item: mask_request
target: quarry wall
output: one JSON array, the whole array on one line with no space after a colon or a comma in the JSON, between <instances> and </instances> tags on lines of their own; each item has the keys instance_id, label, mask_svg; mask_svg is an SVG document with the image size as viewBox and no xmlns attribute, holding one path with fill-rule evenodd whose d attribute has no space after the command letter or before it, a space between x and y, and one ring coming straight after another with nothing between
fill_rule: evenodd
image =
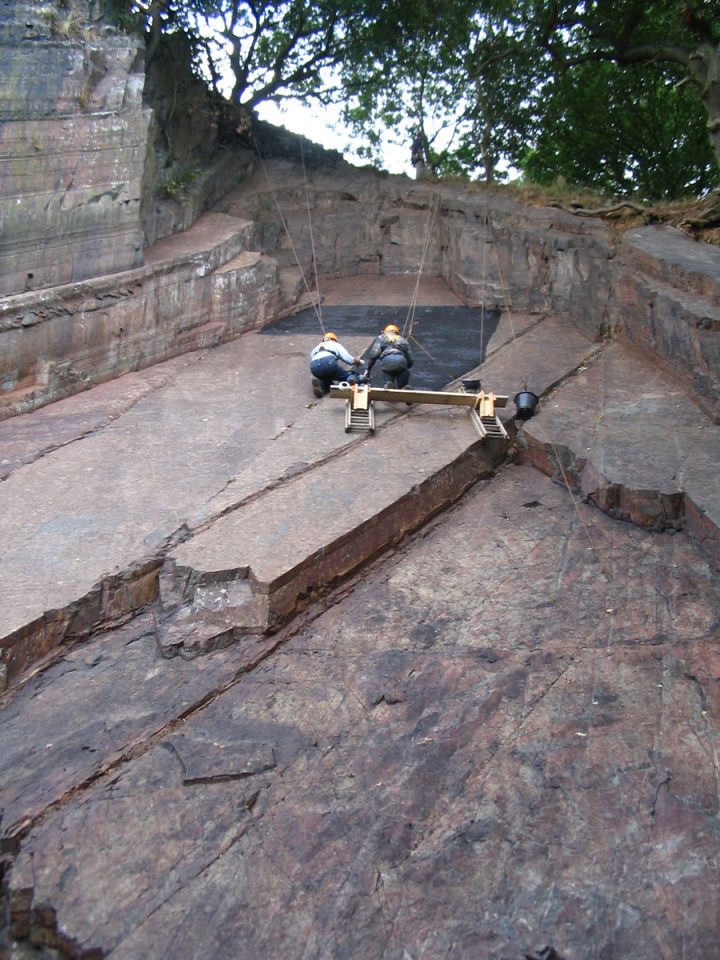
<instances>
[{"instance_id":1,"label":"quarry wall","mask_svg":"<svg viewBox=\"0 0 720 960\"><path fill-rule=\"evenodd\" d=\"M298 155L259 177L258 158L245 142L221 141L218 110L199 110L195 85L185 91L194 109L179 109L172 139L185 145L182 157L198 165L181 190L167 191L168 138L161 134L172 111L157 76L147 83L140 40L92 22L58 24L56 4L2 2L0 113L0 419L25 412L108 379L192 349L216 344L308 303L307 291L329 276L416 274L440 276L469 304L566 315L592 340L612 334L651 354L685 384L716 418L720 415L720 390L715 372L720 361L720 252L670 228L644 227L615 242L604 223L552 209L526 207L501 192L457 185L413 181L343 164L328 153L326 168L300 169ZM293 154L293 143L285 138L285 157ZM185 232L185 241L164 242Z\"/></svg>"}]
</instances>

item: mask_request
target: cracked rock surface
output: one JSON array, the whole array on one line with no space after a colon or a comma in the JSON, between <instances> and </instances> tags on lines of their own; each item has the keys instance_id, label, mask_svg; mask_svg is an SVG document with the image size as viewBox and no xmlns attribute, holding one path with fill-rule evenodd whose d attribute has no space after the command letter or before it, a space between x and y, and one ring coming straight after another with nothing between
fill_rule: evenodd
<instances>
[{"instance_id":1,"label":"cracked rock surface","mask_svg":"<svg viewBox=\"0 0 720 960\"><path fill-rule=\"evenodd\" d=\"M0 698L0 793L4 914L0 949L13 959L71 957L404 960L488 960L713 957L720 932L718 778L720 594L717 542L718 430L671 378L625 345L592 342L557 316L505 314L491 334L479 374L487 387L510 395L525 382L541 396L538 415L521 426L514 458L481 450L461 411L379 408L376 437L344 435L341 407L310 396L306 357L315 336L251 334L214 351L188 356L0 426L13 443L3 497L3 621L7 633L152 555L168 563L169 595L191 582L209 623L226 592L239 610L238 584L286 590L289 573L301 566L307 591L282 629L234 635L196 655L167 657L160 638L163 604L150 598L141 616L95 630ZM342 562L353 573L332 593L313 592L312 576ZM421 525L405 521L426 494L445 509ZM384 539L370 536L384 521L391 527ZM172 563L193 572L172 581ZM322 522L329 504L342 519ZM351 567L352 550L371 563ZM61 426L54 449L49 418Z\"/></svg>"},{"instance_id":2,"label":"cracked rock surface","mask_svg":"<svg viewBox=\"0 0 720 960\"><path fill-rule=\"evenodd\" d=\"M3 759L24 722L39 740L19 789L17 813L34 793L36 820L23 837L9 881L15 928L78 957L92 950L114 958L229 956L238 957L526 957L550 946L562 957L714 955L718 930L717 759L720 589L710 566L683 534L652 534L601 514L531 467L510 465L489 484L476 487L456 508L383 561L249 673L234 676L232 647L197 661L160 661L153 645L126 628L93 641L19 691L6 714L1 736ZM42 766L44 747L56 760Z\"/></svg>"}]
</instances>

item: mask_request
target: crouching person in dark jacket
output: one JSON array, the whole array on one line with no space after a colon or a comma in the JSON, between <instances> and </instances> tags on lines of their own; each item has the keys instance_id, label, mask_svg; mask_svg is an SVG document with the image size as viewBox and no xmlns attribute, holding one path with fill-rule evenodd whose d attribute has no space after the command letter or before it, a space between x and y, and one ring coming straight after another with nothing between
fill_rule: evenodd
<instances>
[{"instance_id":1,"label":"crouching person in dark jacket","mask_svg":"<svg viewBox=\"0 0 720 960\"><path fill-rule=\"evenodd\" d=\"M376 338L371 347L367 359L367 376L369 377L375 363L379 362L386 381L384 385L388 388L403 389L409 384L409 370L413 366L414 360L409 343L405 338L401 336L398 327L394 324L388 324Z\"/></svg>"}]
</instances>

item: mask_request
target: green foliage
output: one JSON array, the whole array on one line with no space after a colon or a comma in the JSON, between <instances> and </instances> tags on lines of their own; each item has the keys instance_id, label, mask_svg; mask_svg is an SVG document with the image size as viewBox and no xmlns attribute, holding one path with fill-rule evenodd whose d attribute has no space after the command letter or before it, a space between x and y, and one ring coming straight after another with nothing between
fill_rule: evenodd
<instances>
[{"instance_id":1,"label":"green foliage","mask_svg":"<svg viewBox=\"0 0 720 960\"><path fill-rule=\"evenodd\" d=\"M121 32L126 34L142 32L144 24L141 12L135 8L135 5L127 0L99 0L99 7L103 18L108 21Z\"/></svg>"},{"instance_id":2,"label":"green foliage","mask_svg":"<svg viewBox=\"0 0 720 960\"><path fill-rule=\"evenodd\" d=\"M118 30L123 33L129 34L141 32L142 28L142 20L135 14L126 10L118 10L113 19Z\"/></svg>"},{"instance_id":3,"label":"green foliage","mask_svg":"<svg viewBox=\"0 0 720 960\"><path fill-rule=\"evenodd\" d=\"M428 0L230 0L134 0L130 9L144 15L151 46L159 31L182 31L192 42L198 68L213 88L250 109L263 101L293 97L321 103L342 103L349 128L364 137L363 155L377 160L384 130L409 147L413 131L421 129L427 144L427 158L441 175L498 180L509 164L546 183L559 177L614 193L633 193L648 199L703 192L719 181L716 154L720 153L720 0L458 0L444 0L442 6ZM717 121L717 135L707 119Z\"/></svg>"},{"instance_id":4,"label":"green foliage","mask_svg":"<svg viewBox=\"0 0 720 960\"><path fill-rule=\"evenodd\" d=\"M158 32L183 32L191 42L198 65L210 86L233 102L250 108L265 100L278 100L290 95L304 97L323 96L321 71L338 63L343 47L342 29L347 26L342 5L325 0L257 0L251 3L240 0L136 0L134 7L145 13L151 41ZM356 14L358 5L351 4L348 9Z\"/></svg>"},{"instance_id":5,"label":"green foliage","mask_svg":"<svg viewBox=\"0 0 720 960\"><path fill-rule=\"evenodd\" d=\"M700 40L700 33L693 34L684 15L687 0L646 0L615 0L612 4L556 0L552 5L540 0L492 0L484 5L467 70L474 82L466 126L453 154L470 173L474 159L485 179L492 179L493 166L504 161L548 183L558 177L624 193L639 191L643 196L677 196L689 190L703 190L718 177L704 125L703 110L696 90L675 88ZM717 0L696 2L704 8L717 7Z\"/></svg>"},{"instance_id":6,"label":"green foliage","mask_svg":"<svg viewBox=\"0 0 720 960\"><path fill-rule=\"evenodd\" d=\"M460 4L455 16L439 17L433 8L424 3L411 5L395 2L349 44L342 66L342 86L345 93L345 119L357 134L364 134L369 140L378 139L378 131L394 132L397 140L407 145L409 159L413 130L422 130L428 144L428 159L432 162L440 158L436 145L442 135L449 140L457 123L456 108L466 82L462 69L463 54L467 48L473 4Z\"/></svg>"},{"instance_id":7,"label":"green foliage","mask_svg":"<svg viewBox=\"0 0 720 960\"><path fill-rule=\"evenodd\" d=\"M160 192L164 197L177 200L181 200L186 197L192 184L199 178L199 170L194 167L187 167L166 178L162 183L160 188Z\"/></svg>"},{"instance_id":8,"label":"green foliage","mask_svg":"<svg viewBox=\"0 0 720 960\"><path fill-rule=\"evenodd\" d=\"M718 182L718 170L704 126L703 110L696 92L688 86L678 87L672 72L658 66L624 69L613 63L582 64L572 71L559 76L545 87L543 101L539 104L538 131L532 147L517 162L528 178L539 184L550 184L560 176L571 183L584 185L610 194L621 195L635 194L642 200L670 199L701 194Z\"/></svg>"}]
</instances>

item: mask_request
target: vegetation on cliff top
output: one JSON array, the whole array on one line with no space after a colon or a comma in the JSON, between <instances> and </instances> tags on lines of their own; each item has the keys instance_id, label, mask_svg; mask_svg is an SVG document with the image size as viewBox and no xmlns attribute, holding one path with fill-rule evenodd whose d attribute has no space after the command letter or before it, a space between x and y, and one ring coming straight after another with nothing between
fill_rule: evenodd
<instances>
[{"instance_id":1,"label":"vegetation on cliff top","mask_svg":"<svg viewBox=\"0 0 720 960\"><path fill-rule=\"evenodd\" d=\"M554 206L579 216L596 217L604 220L615 235L649 224L661 224L677 227L691 238L715 245L720 245L720 196L716 190L703 198L668 201L658 201L646 204L613 199L592 190L567 184L560 179L551 185L540 185L527 180L506 185L501 187L526 205L535 206Z\"/></svg>"},{"instance_id":2,"label":"vegetation on cliff top","mask_svg":"<svg viewBox=\"0 0 720 960\"><path fill-rule=\"evenodd\" d=\"M542 185L560 179L642 202L702 196L718 184L720 147L720 0L552 0L445 0L441 7L426 0L200 0L104 0L125 23L129 13L147 34L150 59L165 33L182 31L193 43L197 68L211 86L250 112L262 101L296 98L309 102L342 104L346 122L365 138L367 159L378 159L379 131L386 126L403 132L408 141L415 130L422 132L426 162L439 175L463 175L496 183L509 165Z\"/></svg>"}]
</instances>

